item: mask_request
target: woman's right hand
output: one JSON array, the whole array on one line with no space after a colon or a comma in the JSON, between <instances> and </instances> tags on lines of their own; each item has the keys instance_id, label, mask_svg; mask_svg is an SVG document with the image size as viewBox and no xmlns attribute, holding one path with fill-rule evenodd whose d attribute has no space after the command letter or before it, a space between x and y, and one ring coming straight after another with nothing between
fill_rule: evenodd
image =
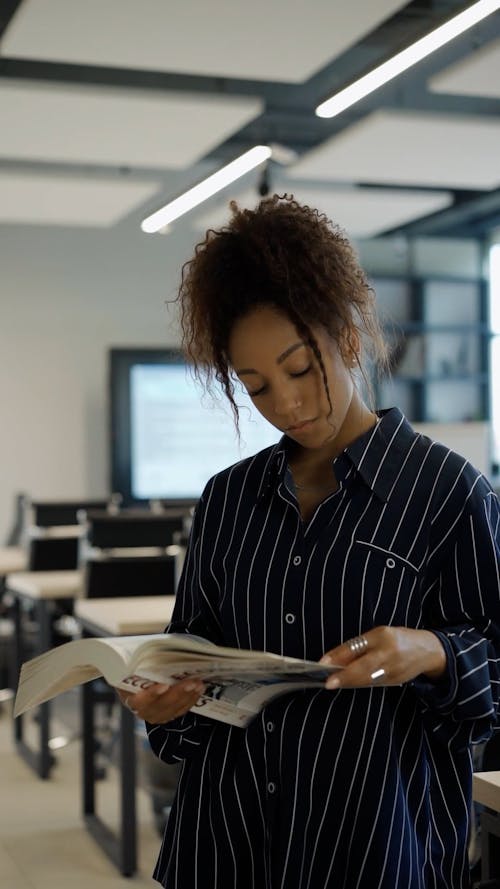
<instances>
[{"instance_id":1,"label":"woman's right hand","mask_svg":"<svg viewBox=\"0 0 500 889\"><path fill-rule=\"evenodd\" d=\"M180 681L173 685L167 685L155 683L147 688L135 693L119 689L115 689L123 705L128 707L140 719L155 724L167 723L187 713L195 704L205 689L205 685L201 681L188 678Z\"/></svg>"}]
</instances>

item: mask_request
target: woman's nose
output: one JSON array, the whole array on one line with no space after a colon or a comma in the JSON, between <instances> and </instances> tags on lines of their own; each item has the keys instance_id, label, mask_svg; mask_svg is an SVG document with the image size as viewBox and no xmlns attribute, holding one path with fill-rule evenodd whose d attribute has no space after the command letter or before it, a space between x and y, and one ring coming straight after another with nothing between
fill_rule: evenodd
<instances>
[{"instance_id":1,"label":"woman's nose","mask_svg":"<svg viewBox=\"0 0 500 889\"><path fill-rule=\"evenodd\" d=\"M275 393L274 402L274 410L277 415L283 416L287 416L296 411L301 405L301 401L294 387L285 387Z\"/></svg>"}]
</instances>

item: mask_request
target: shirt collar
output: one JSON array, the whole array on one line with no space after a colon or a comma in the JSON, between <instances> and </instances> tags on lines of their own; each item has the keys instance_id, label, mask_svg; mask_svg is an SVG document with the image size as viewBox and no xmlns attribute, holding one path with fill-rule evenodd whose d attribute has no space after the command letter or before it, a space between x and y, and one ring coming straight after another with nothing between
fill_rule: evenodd
<instances>
[{"instance_id":1,"label":"shirt collar","mask_svg":"<svg viewBox=\"0 0 500 889\"><path fill-rule=\"evenodd\" d=\"M260 501L266 498L269 493L276 488L278 482L284 475L286 464L286 446L287 438L284 434L281 439L273 446L269 454L267 462L259 487L257 494L257 500Z\"/></svg>"},{"instance_id":2,"label":"shirt collar","mask_svg":"<svg viewBox=\"0 0 500 889\"><path fill-rule=\"evenodd\" d=\"M334 460L333 464L338 481L343 482L352 466L365 483L383 503L388 500L401 466L415 439L415 432L397 407L378 412L378 423L350 445ZM258 489L257 500L262 500L277 487L278 481L282 480L285 475L288 437L284 435L270 451L265 469Z\"/></svg>"},{"instance_id":3,"label":"shirt collar","mask_svg":"<svg viewBox=\"0 0 500 889\"><path fill-rule=\"evenodd\" d=\"M377 412L379 418L377 424L353 442L334 462L335 472L338 460L341 464L346 460L353 465L363 480L383 503L388 500L402 464L415 439L415 432L397 407Z\"/></svg>"}]
</instances>

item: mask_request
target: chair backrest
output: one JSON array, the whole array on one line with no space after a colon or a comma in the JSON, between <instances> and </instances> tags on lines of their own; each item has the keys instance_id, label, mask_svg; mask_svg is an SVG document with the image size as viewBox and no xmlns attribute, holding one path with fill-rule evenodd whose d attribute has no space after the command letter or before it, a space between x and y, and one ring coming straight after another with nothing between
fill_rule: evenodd
<instances>
[{"instance_id":1,"label":"chair backrest","mask_svg":"<svg viewBox=\"0 0 500 889\"><path fill-rule=\"evenodd\" d=\"M80 518L83 528L79 549L79 564L83 569L85 594L89 597L101 597L147 595L174 595L176 583L176 557L179 547L174 544L174 535L184 528L185 512L159 514L143 509L126 509L114 516L100 510L90 510Z\"/></svg>"},{"instance_id":2,"label":"chair backrest","mask_svg":"<svg viewBox=\"0 0 500 889\"><path fill-rule=\"evenodd\" d=\"M78 560L79 538L82 532L78 519L79 513L83 510L116 508L114 499L102 499L59 501L33 501L27 499L24 506L23 529L23 542L27 552L27 568L32 571L45 570L71 570L77 568Z\"/></svg>"},{"instance_id":3,"label":"chair backrest","mask_svg":"<svg viewBox=\"0 0 500 889\"><path fill-rule=\"evenodd\" d=\"M163 556L135 557L119 558L115 556L103 561L88 559L83 566L83 578L84 595L89 598L103 597L101 598L129 596L175 595L176 584L175 565L175 558L172 554Z\"/></svg>"},{"instance_id":4,"label":"chair backrest","mask_svg":"<svg viewBox=\"0 0 500 889\"><path fill-rule=\"evenodd\" d=\"M51 528L65 526L78 526L79 522L78 516L81 511L94 510L108 510L113 501L108 498L91 499L50 501L29 501L26 506L29 524L37 528Z\"/></svg>"},{"instance_id":5,"label":"chair backrest","mask_svg":"<svg viewBox=\"0 0 500 889\"><path fill-rule=\"evenodd\" d=\"M148 510L134 509L125 509L114 515L110 514L102 510L89 510L81 517L81 521L84 525L84 533L82 537L90 547L102 550L110 550L134 548L157 548L164 549L174 543L173 533L183 531L186 518L186 513L181 510L157 513Z\"/></svg>"}]
</instances>

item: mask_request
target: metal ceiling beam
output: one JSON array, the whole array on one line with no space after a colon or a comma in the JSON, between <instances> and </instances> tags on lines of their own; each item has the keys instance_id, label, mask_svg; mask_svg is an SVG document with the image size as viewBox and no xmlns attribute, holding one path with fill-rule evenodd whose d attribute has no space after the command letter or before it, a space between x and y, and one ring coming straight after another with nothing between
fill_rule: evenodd
<instances>
[{"instance_id":1,"label":"metal ceiling beam","mask_svg":"<svg viewBox=\"0 0 500 889\"><path fill-rule=\"evenodd\" d=\"M45 61L23 58L0 57L0 78L65 84L159 91L178 91L206 93L221 95L257 95L268 92L272 95L274 90L291 89L290 85L265 81L197 75L158 71Z\"/></svg>"},{"instance_id":2,"label":"metal ceiling beam","mask_svg":"<svg viewBox=\"0 0 500 889\"><path fill-rule=\"evenodd\" d=\"M496 224L495 220L500 219L500 188L486 193L472 193L472 198L465 193L457 194L454 205L427 217L397 228L389 230L383 234L402 234L408 236L470 236L479 237Z\"/></svg>"},{"instance_id":3,"label":"metal ceiling beam","mask_svg":"<svg viewBox=\"0 0 500 889\"><path fill-rule=\"evenodd\" d=\"M428 93L426 84L433 74L470 55L500 35L500 13L495 14L337 117L327 120L315 117L314 109L319 102L471 4L462 0L414 0L303 84L296 84L112 67L51 62L19 58L0 58L0 78L7 80L40 82L156 91L259 97L265 102L265 112L207 155L207 162L230 159L257 142L281 143L294 149L299 155L317 146L375 110L387 108L489 117L500 115L500 100ZM437 234L478 224L482 213L485 219L498 211L495 191L488 202L489 194L455 193L455 206L397 230L404 232ZM0 0L0 36L4 33L22 0ZM0 167L12 169L21 165L14 158L1 162ZM84 171L105 173L105 169L85 165ZM43 165L37 167L62 171L62 165ZM153 176L166 172L147 170L145 174ZM142 172L134 168L133 175Z\"/></svg>"}]
</instances>

